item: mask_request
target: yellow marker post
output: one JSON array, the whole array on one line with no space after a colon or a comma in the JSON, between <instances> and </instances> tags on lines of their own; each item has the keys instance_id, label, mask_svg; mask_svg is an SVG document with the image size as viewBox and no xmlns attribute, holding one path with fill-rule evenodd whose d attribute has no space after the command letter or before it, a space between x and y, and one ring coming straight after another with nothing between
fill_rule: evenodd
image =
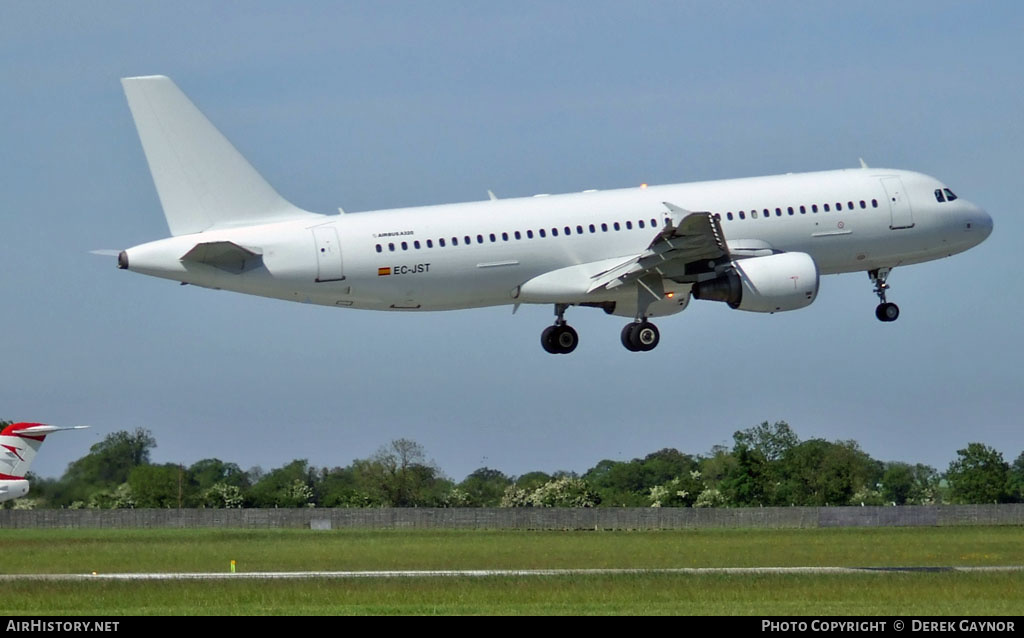
<instances>
[{"instance_id":1,"label":"yellow marker post","mask_svg":"<svg viewBox=\"0 0 1024 638\"><path fill-rule=\"evenodd\" d=\"M236 561L231 559L230 564L230 572L232 573L236 573Z\"/></svg>"}]
</instances>

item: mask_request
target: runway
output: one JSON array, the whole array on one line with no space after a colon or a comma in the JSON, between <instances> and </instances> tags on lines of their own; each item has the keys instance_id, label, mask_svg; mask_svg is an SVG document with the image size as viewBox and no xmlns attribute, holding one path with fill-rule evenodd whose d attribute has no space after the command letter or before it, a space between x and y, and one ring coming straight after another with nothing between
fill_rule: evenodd
<instances>
[{"instance_id":1,"label":"runway","mask_svg":"<svg viewBox=\"0 0 1024 638\"><path fill-rule=\"evenodd\" d=\"M982 572L1001 572L1024 571L1024 565L1002 566L906 566L884 567L753 567L634 569L546 569L464 570L417 570L250 572L112 573L62 574L0 574L0 581L162 581L187 580L288 580L307 579L444 578L533 577L645 575L689 575L846 574Z\"/></svg>"}]
</instances>

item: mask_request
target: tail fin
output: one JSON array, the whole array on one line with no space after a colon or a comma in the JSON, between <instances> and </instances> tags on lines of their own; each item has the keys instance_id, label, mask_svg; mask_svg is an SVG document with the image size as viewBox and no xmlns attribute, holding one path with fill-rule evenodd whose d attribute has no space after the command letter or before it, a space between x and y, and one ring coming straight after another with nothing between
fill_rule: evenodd
<instances>
[{"instance_id":1,"label":"tail fin","mask_svg":"<svg viewBox=\"0 0 1024 638\"><path fill-rule=\"evenodd\" d=\"M15 423L4 428L0 433L0 480L19 480L24 478L47 435L53 432L65 430L84 429L89 426L62 427L35 423Z\"/></svg>"},{"instance_id":2,"label":"tail fin","mask_svg":"<svg viewBox=\"0 0 1024 638\"><path fill-rule=\"evenodd\" d=\"M211 228L263 223L316 215L295 207L279 195L169 78L164 76L122 78L122 83L171 233L175 235L198 233Z\"/></svg>"}]
</instances>

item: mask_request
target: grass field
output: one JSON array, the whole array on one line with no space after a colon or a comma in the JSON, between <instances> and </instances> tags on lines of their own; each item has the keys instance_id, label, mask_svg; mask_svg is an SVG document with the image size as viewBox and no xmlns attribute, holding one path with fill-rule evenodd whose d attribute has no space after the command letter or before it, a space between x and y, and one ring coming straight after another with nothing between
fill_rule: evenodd
<instances>
[{"instance_id":1,"label":"grass field","mask_svg":"<svg viewBox=\"0 0 1024 638\"><path fill-rule=\"evenodd\" d=\"M0 530L5 573L225 572L233 558L241 571L624 568L792 566L951 566L1024 565L1024 529L1011 527L788 529L784 530L716 530L625 532L432 531L186 530ZM443 613L524 614L1019 614L1024 605L1024 571L991 573L745 574L637 574L556 576L275 581L71 582L4 582L6 612L20 614L343 614Z\"/></svg>"}]
</instances>

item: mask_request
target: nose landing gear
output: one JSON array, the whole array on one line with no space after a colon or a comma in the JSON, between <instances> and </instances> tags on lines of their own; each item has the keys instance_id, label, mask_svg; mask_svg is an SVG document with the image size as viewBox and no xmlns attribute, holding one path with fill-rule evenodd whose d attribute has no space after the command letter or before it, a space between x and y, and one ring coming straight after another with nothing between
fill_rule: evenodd
<instances>
[{"instance_id":1,"label":"nose landing gear","mask_svg":"<svg viewBox=\"0 0 1024 638\"><path fill-rule=\"evenodd\" d=\"M896 320L899 316L900 312L899 308L895 303L887 302L886 297L886 292L889 287L886 280L891 271L891 268L880 268L868 272L870 278L874 285L874 292L879 298L881 302L876 308L875 314L878 320L884 322L891 322Z\"/></svg>"}]
</instances>

